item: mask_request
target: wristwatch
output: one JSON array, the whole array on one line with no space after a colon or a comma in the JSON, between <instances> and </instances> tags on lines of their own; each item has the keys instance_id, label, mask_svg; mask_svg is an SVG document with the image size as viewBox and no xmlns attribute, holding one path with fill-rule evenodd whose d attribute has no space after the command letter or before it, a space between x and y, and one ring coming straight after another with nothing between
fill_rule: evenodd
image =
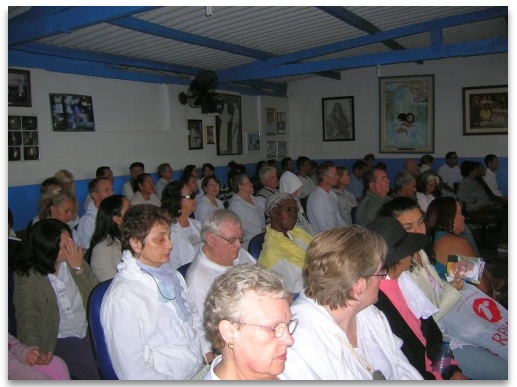
<instances>
[{"instance_id":1,"label":"wristwatch","mask_svg":"<svg viewBox=\"0 0 517 387\"><path fill-rule=\"evenodd\" d=\"M72 268L74 272L77 272L81 270L81 268L82 270L84 266L84 262L80 265Z\"/></svg>"}]
</instances>

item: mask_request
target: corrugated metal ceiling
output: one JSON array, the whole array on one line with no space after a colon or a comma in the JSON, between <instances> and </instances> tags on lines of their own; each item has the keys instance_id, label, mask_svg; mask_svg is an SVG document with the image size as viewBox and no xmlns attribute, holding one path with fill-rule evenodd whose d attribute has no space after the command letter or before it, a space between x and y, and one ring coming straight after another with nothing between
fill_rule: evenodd
<instances>
[{"instance_id":1,"label":"corrugated metal ceiling","mask_svg":"<svg viewBox=\"0 0 517 387\"><path fill-rule=\"evenodd\" d=\"M157 7L143 12L137 7L35 7L17 16L22 7L9 7L9 65L46 68L51 70L56 58L61 58L58 71L95 74L105 76L139 80L139 74L147 74L147 81L169 83L186 83L202 69L212 70L218 74L221 88L225 87L247 93L285 95L288 82L302 77L323 76L339 78L339 71L347 68L372 66L376 63L398 63L406 61L419 61L459 55L481 55L487 53L507 51L508 38L507 7L287 7L232 7L214 6L210 17L205 16L205 7ZM87 8L89 15L76 22L72 16ZM40 20L44 20L40 32L35 26L30 33L22 30L30 24L37 26ZM386 34L402 28L407 28L406 34L398 34L392 39ZM474 21L466 24L457 24L472 15L477 15ZM113 16L101 17L109 8L116 8ZM134 8L136 12L116 15L124 8ZM348 49L326 50L328 46L338 44ZM484 14L494 15L482 21ZM383 36L382 41L368 39ZM441 25L443 20L447 21L449 27Z\"/></svg>"}]
</instances>

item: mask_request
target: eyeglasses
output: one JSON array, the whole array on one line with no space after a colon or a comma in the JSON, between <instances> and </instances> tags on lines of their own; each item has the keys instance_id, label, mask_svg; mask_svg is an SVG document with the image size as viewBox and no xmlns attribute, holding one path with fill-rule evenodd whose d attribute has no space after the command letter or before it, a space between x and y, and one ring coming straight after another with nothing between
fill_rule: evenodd
<instances>
[{"instance_id":1,"label":"eyeglasses","mask_svg":"<svg viewBox=\"0 0 517 387\"><path fill-rule=\"evenodd\" d=\"M229 243L227 244L233 245L237 243L238 240L242 245L244 243L245 237L242 236L240 237L228 239L217 234L213 233L212 234L216 236L217 236L222 239L223 239Z\"/></svg>"},{"instance_id":2,"label":"eyeglasses","mask_svg":"<svg viewBox=\"0 0 517 387\"><path fill-rule=\"evenodd\" d=\"M279 208L288 213L293 214L297 214L299 210L298 209L297 207L292 207L280 206Z\"/></svg>"},{"instance_id":3,"label":"eyeglasses","mask_svg":"<svg viewBox=\"0 0 517 387\"><path fill-rule=\"evenodd\" d=\"M196 193L191 193L191 194L183 196L181 195L178 197L186 199L190 199L194 200L196 196Z\"/></svg>"},{"instance_id":4,"label":"eyeglasses","mask_svg":"<svg viewBox=\"0 0 517 387\"><path fill-rule=\"evenodd\" d=\"M246 322L239 321L238 323L242 325L249 325L259 327L273 332L275 337L278 338L282 337L286 330L288 331L291 336L294 332L298 324L298 320L294 319L295 320L291 320L287 323L282 322L273 327L264 326L259 324L246 323Z\"/></svg>"},{"instance_id":5,"label":"eyeglasses","mask_svg":"<svg viewBox=\"0 0 517 387\"><path fill-rule=\"evenodd\" d=\"M385 279L387 275L387 270L388 269L384 268L382 269L380 274L374 274L370 276L376 276L381 278L379 279Z\"/></svg>"}]
</instances>

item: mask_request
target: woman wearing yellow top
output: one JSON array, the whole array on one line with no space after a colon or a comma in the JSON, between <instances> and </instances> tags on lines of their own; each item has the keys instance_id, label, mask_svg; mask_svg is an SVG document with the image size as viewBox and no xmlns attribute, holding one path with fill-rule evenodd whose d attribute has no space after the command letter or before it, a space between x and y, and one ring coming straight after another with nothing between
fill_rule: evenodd
<instances>
[{"instance_id":1,"label":"woman wearing yellow top","mask_svg":"<svg viewBox=\"0 0 517 387\"><path fill-rule=\"evenodd\" d=\"M266 228L265 238L262 250L257 263L263 266L268 270L276 272L283 277L283 285L289 293L288 300L291 304L297 294L304 288L303 283L302 270L305 262L306 250L313 237L301 228L295 226L297 220L298 208L295 198L290 194L281 192L267 198L266 209L267 214L270 218L271 222Z\"/></svg>"}]
</instances>

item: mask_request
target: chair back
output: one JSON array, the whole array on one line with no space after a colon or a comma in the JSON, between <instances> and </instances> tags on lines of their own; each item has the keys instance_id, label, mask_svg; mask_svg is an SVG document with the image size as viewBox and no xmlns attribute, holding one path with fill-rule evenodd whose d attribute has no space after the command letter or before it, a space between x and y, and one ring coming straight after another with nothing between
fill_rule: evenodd
<instances>
[{"instance_id":1,"label":"chair back","mask_svg":"<svg viewBox=\"0 0 517 387\"><path fill-rule=\"evenodd\" d=\"M97 285L91 292L88 302L88 320L91 339L98 370L103 380L119 380L113 368L106 343L104 331L100 319L100 311L103 298L108 288L112 281L112 278Z\"/></svg>"},{"instance_id":2,"label":"chair back","mask_svg":"<svg viewBox=\"0 0 517 387\"><path fill-rule=\"evenodd\" d=\"M248 247L248 251L257 261L258 259L261 251L265 236L265 233L261 233L256 235L250 240Z\"/></svg>"},{"instance_id":3,"label":"chair back","mask_svg":"<svg viewBox=\"0 0 517 387\"><path fill-rule=\"evenodd\" d=\"M185 280L187 271L190 266L192 262L190 262L181 266L177 269L183 277Z\"/></svg>"}]
</instances>

